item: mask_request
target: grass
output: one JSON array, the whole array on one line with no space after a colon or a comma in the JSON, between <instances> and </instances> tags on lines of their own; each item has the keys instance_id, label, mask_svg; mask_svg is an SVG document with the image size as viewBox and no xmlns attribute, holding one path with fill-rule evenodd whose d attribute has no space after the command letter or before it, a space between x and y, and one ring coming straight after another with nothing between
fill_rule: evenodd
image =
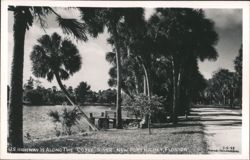
<instances>
[{"instance_id":1,"label":"grass","mask_svg":"<svg viewBox=\"0 0 250 160\"><path fill-rule=\"evenodd\" d=\"M204 138L203 127L198 121L181 121L179 125L175 126L167 125L162 128L161 125L156 126L152 129L152 133L150 136L147 129L119 129L121 130L114 129L105 131L93 132L83 135L77 134L69 136L36 141L25 143L25 148L39 148L39 150L33 152L46 153L99 153L112 154L116 153L123 154L179 154L203 154L207 153L207 146Z\"/></svg>"}]
</instances>

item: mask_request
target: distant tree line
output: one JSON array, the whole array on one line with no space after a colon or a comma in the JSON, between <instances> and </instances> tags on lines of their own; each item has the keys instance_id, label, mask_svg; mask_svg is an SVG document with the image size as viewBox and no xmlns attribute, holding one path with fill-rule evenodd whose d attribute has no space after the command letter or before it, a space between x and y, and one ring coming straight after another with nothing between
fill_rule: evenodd
<instances>
[{"instance_id":1,"label":"distant tree line","mask_svg":"<svg viewBox=\"0 0 250 160\"><path fill-rule=\"evenodd\" d=\"M25 104L34 105L60 105L64 103L68 103L67 97L63 91L54 86L50 88L44 88L39 81L34 79L35 78L30 77L24 85L23 88L23 101ZM75 89L71 86L68 87L64 85L64 86L67 90L73 100L78 104L84 105L85 104L92 104L96 103L101 104L115 104L116 94L116 90L114 89L100 90L98 92L92 91L90 85L87 84L87 82L80 82L78 86ZM9 85L8 87L8 96L9 94Z\"/></svg>"},{"instance_id":2,"label":"distant tree line","mask_svg":"<svg viewBox=\"0 0 250 160\"><path fill-rule=\"evenodd\" d=\"M233 107L236 106L241 106L242 100L242 46L240 47L238 56L234 59L234 67L235 71L230 71L227 69L222 69L224 68L219 69L213 74L212 78L207 80L207 86L203 92L202 96L201 97L200 102L206 104L216 104L220 105Z\"/></svg>"}]
</instances>

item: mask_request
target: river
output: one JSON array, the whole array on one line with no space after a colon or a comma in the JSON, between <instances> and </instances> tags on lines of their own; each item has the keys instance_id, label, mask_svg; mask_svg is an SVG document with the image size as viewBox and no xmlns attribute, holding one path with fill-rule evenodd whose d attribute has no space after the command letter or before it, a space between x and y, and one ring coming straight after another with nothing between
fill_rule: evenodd
<instances>
[{"instance_id":1,"label":"river","mask_svg":"<svg viewBox=\"0 0 250 160\"><path fill-rule=\"evenodd\" d=\"M51 118L47 114L51 111L49 110L56 111L54 110L60 111L64 108L74 108L71 106L64 106L60 105L50 106L25 106L24 104L23 113L23 133L25 137L28 133L31 137L31 140L44 139L50 138L55 136L55 123L53 123ZM108 110L111 111L115 111L115 107L113 105L112 107L106 106L81 106L81 109L85 112L88 117L89 113L93 113L94 116L100 116L102 111L103 112L104 112ZM84 121L80 121L80 124L74 127L73 126L73 131L77 132L82 131L87 131L88 127ZM27 141L28 139L24 137L24 141ZM123 115L125 114L124 112Z\"/></svg>"}]
</instances>

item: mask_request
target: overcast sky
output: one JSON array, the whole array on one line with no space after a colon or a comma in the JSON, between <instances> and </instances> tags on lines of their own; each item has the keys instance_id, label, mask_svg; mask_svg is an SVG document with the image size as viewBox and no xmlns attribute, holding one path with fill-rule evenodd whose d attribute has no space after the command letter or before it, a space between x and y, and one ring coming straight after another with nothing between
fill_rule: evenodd
<instances>
[{"instance_id":1,"label":"overcast sky","mask_svg":"<svg viewBox=\"0 0 250 160\"><path fill-rule=\"evenodd\" d=\"M215 28L219 36L219 41L216 47L219 54L219 58L215 61L212 62L208 61L200 62L199 65L201 73L203 74L205 78L211 78L213 72L220 68L226 68L233 71L234 69L233 65L233 61L238 54L238 51L242 42L242 11L238 9L206 9L205 12L206 16L211 19L215 22ZM105 41L108 37L108 33L106 32L100 35L99 35L97 39L89 38L88 42L76 42L72 37L71 39L77 46L80 52L82 59L82 67L80 71L76 73L71 77L67 80L62 82L66 85L76 87L81 81L85 81L91 85L91 89L96 91L105 89L109 88L107 82L109 78L108 72L111 65L105 60L105 53L111 51L112 51L111 46ZM37 39L41 37L44 34L50 34L56 32L63 36L61 29L60 30L52 17L48 17L49 21L48 26L45 33L40 27L38 23L36 23L27 31L25 39L24 71L24 75L23 79L25 84L31 75L34 77L31 72L31 66L30 55L32 48L36 43ZM13 34L12 30L13 22L13 15L9 12L8 33L9 33L8 40L8 60L9 64L8 70L10 74L11 61L13 52ZM60 13L65 17L74 17L78 16L78 12L75 10L70 10L66 13L60 10L56 10ZM50 83L45 79L40 78L39 81L41 81L43 86L48 87L54 86L58 86L55 80ZM154 11L151 9L146 9L145 15L147 19Z\"/></svg>"}]
</instances>

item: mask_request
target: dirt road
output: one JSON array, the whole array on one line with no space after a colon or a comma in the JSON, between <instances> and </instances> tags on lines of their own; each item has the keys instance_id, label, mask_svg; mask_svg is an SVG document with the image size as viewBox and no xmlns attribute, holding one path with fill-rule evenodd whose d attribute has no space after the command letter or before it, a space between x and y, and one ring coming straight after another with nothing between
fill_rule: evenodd
<instances>
[{"instance_id":1,"label":"dirt road","mask_svg":"<svg viewBox=\"0 0 250 160\"><path fill-rule=\"evenodd\" d=\"M207 107L199 107L197 108L192 108L193 112L198 114L201 118L201 122L204 126L205 131L205 135L208 145L208 153L211 154L237 154L241 152L241 131L242 117L241 110L239 109L227 109L223 108Z\"/></svg>"}]
</instances>

